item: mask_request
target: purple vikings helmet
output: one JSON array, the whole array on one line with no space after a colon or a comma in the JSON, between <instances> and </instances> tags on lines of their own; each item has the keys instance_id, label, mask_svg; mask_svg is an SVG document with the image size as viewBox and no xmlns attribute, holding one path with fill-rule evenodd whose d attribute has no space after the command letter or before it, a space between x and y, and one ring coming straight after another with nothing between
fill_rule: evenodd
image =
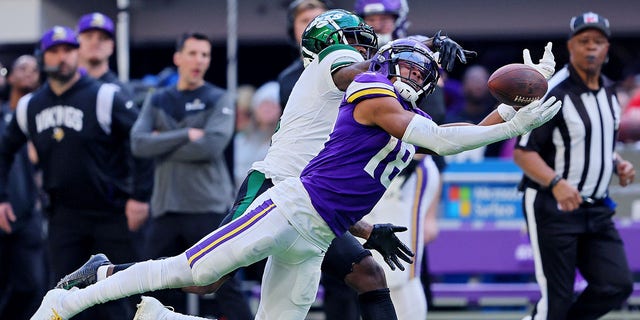
<instances>
[{"instance_id":1,"label":"purple vikings helmet","mask_svg":"<svg viewBox=\"0 0 640 320\"><path fill-rule=\"evenodd\" d=\"M408 38L392 41L380 48L378 52L372 59L369 70L385 75L390 79L394 77L396 78L393 84L395 88L403 99L413 105L422 97L431 94L437 85L439 77L439 73L437 64L430 49L424 43ZM410 68L412 73L407 77L401 76L400 65Z\"/></svg>"},{"instance_id":2,"label":"purple vikings helmet","mask_svg":"<svg viewBox=\"0 0 640 320\"><path fill-rule=\"evenodd\" d=\"M363 18L367 15L374 14L390 14L395 16L395 24L394 31L390 34L378 34L378 44L383 45L394 39L402 38L406 36L406 30L409 24L407 20L407 15L409 10L408 5L406 0L356 0L354 7L354 12L358 15Z\"/></svg>"}]
</instances>

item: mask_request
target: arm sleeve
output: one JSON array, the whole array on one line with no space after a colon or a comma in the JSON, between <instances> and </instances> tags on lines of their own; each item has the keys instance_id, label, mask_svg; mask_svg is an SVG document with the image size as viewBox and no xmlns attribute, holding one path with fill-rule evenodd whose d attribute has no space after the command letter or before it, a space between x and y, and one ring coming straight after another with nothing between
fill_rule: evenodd
<instances>
[{"instance_id":1,"label":"arm sleeve","mask_svg":"<svg viewBox=\"0 0 640 320\"><path fill-rule=\"evenodd\" d=\"M477 148L491 143L509 138L517 135L518 131L512 128L509 123L504 123L488 126L480 126L476 125L466 126L456 126L440 127L431 120L419 115L415 115L408 125L403 135L402 140L420 147L428 149L440 155L449 155Z\"/></svg>"},{"instance_id":2,"label":"arm sleeve","mask_svg":"<svg viewBox=\"0 0 640 320\"><path fill-rule=\"evenodd\" d=\"M153 104L157 96L149 92L143 104L141 112L131 131L131 146L132 152L136 157L151 158L164 156L189 142L188 133L188 128L183 128L169 131L153 133L155 126L154 120L156 109Z\"/></svg>"},{"instance_id":3,"label":"arm sleeve","mask_svg":"<svg viewBox=\"0 0 640 320\"><path fill-rule=\"evenodd\" d=\"M208 115L206 123L204 128L205 134L202 138L184 145L169 154L167 158L169 160L189 162L196 161L206 161L217 157L221 157L225 149L230 142L233 135L235 120L235 108L233 104L233 99L227 93L220 97L216 103L214 108Z\"/></svg>"}]
</instances>

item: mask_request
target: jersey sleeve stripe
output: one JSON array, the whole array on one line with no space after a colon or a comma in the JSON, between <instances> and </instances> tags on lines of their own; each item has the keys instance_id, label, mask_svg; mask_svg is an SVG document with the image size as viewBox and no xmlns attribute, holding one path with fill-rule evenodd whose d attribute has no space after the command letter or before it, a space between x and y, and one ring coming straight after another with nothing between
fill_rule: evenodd
<instances>
[{"instance_id":1,"label":"jersey sleeve stripe","mask_svg":"<svg viewBox=\"0 0 640 320\"><path fill-rule=\"evenodd\" d=\"M331 65L331 73L333 73L340 68L353 64L355 62L349 61L339 61Z\"/></svg>"},{"instance_id":2,"label":"jersey sleeve stripe","mask_svg":"<svg viewBox=\"0 0 640 320\"><path fill-rule=\"evenodd\" d=\"M331 53L340 50L349 50L355 52L355 54L360 55L358 51L353 47L348 45L342 44L334 44L322 50L318 55L319 60L321 61Z\"/></svg>"},{"instance_id":3,"label":"jersey sleeve stripe","mask_svg":"<svg viewBox=\"0 0 640 320\"><path fill-rule=\"evenodd\" d=\"M386 89L391 91L395 91L392 85L384 84L386 83L376 82L359 82L358 80L354 80L348 87L345 94L348 97L357 92L360 91L367 89L380 88Z\"/></svg>"},{"instance_id":4,"label":"jersey sleeve stripe","mask_svg":"<svg viewBox=\"0 0 640 320\"><path fill-rule=\"evenodd\" d=\"M394 91L388 89L382 88L368 88L355 92L348 97L347 102L352 103L358 99L362 97L367 95L372 96L388 96L392 97L397 98L397 96Z\"/></svg>"},{"instance_id":5,"label":"jersey sleeve stripe","mask_svg":"<svg viewBox=\"0 0 640 320\"><path fill-rule=\"evenodd\" d=\"M99 124L105 133L110 134L111 132L112 113L113 103L115 92L119 90L118 86L111 84L102 84L99 90L97 95L96 108L96 116Z\"/></svg>"},{"instance_id":6,"label":"jersey sleeve stripe","mask_svg":"<svg viewBox=\"0 0 640 320\"><path fill-rule=\"evenodd\" d=\"M32 93L30 93L25 96L21 98L18 102L16 109L16 120L21 130L27 137L29 136L28 125L27 114L28 104L32 97Z\"/></svg>"}]
</instances>

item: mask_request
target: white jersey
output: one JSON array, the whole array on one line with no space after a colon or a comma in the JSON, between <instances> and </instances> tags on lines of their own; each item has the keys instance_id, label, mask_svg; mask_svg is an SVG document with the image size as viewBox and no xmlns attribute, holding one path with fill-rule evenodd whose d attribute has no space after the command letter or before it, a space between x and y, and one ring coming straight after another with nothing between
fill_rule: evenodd
<instances>
[{"instance_id":1,"label":"white jersey","mask_svg":"<svg viewBox=\"0 0 640 320\"><path fill-rule=\"evenodd\" d=\"M306 67L293 89L280 120L279 128L272 137L271 145L264 160L255 162L251 168L263 173L276 184L289 177L297 177L312 158L316 156L323 147L333 129L344 92L339 90L333 82L332 73L337 67L356 62L364 61L363 57L352 47L345 45L334 45L323 50L315 60Z\"/></svg>"}]
</instances>

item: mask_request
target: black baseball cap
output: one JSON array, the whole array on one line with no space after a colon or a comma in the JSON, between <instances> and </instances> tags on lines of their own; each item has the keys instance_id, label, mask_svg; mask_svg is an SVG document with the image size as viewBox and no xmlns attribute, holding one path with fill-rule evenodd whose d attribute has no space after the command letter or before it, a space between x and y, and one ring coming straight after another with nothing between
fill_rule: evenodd
<instances>
[{"instance_id":1,"label":"black baseball cap","mask_svg":"<svg viewBox=\"0 0 640 320\"><path fill-rule=\"evenodd\" d=\"M572 37L583 31L587 29L596 29L602 32L607 38L611 37L610 27L608 19L596 13L592 12L587 12L580 15L573 17L570 22L570 28L571 30L570 37Z\"/></svg>"}]
</instances>

